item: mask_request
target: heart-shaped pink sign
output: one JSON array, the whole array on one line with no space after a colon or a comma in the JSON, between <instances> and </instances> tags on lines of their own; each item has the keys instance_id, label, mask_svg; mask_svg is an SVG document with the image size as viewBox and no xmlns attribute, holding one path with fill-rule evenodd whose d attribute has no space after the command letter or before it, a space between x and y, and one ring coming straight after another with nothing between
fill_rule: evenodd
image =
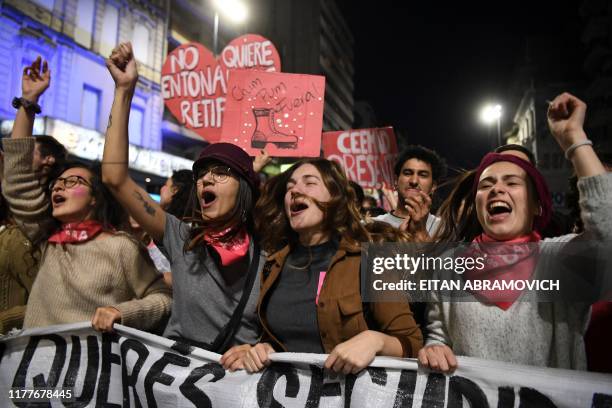
<instances>
[{"instance_id":1,"label":"heart-shaped pink sign","mask_svg":"<svg viewBox=\"0 0 612 408\"><path fill-rule=\"evenodd\" d=\"M197 133L207 141L212 143L220 140L225 106L229 71L236 69L251 69L280 72L280 57L275 47L270 41L259 35L248 34L232 40L223 50L217 60L210 50L198 43L183 44L171 52L166 59L162 68L161 87L165 105L181 124Z\"/></svg>"}]
</instances>

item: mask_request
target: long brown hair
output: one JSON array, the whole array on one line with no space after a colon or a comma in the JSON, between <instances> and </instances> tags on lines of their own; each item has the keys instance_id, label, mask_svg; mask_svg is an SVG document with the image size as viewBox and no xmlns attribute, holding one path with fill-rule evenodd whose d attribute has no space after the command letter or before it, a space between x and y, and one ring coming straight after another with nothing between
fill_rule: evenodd
<instances>
[{"instance_id":1,"label":"long brown hair","mask_svg":"<svg viewBox=\"0 0 612 408\"><path fill-rule=\"evenodd\" d=\"M447 182L455 186L447 198L442 204L438 212L441 222L433 238L434 242L458 242L471 241L483 231L477 217L476 207L474 198L473 187L476 174L476 170L466 170Z\"/></svg>"},{"instance_id":2,"label":"long brown hair","mask_svg":"<svg viewBox=\"0 0 612 408\"><path fill-rule=\"evenodd\" d=\"M410 233L394 227L386 222L378 221L372 221L364 225L369 234L370 242L378 244L390 242L405 243L409 243L414 242L414 237Z\"/></svg>"},{"instance_id":3,"label":"long brown hair","mask_svg":"<svg viewBox=\"0 0 612 408\"><path fill-rule=\"evenodd\" d=\"M268 180L263 189L261 197L255 206L256 222L256 228L261 234L262 248L271 253L279 250L288 244L294 246L298 241L298 235L291 227L285 213L284 202L287 184L290 178L299 167L306 164L312 164L320 173L324 184L331 196L330 201L323 203L310 198L324 213L322 228L325 232L336 235L346 240L351 245L358 246L360 242L369 241L369 234L361 223L359 213L355 203L355 191L349 187L349 183L340 166L335 162L320 158L312 158L299 160L288 170Z\"/></svg>"}]
</instances>

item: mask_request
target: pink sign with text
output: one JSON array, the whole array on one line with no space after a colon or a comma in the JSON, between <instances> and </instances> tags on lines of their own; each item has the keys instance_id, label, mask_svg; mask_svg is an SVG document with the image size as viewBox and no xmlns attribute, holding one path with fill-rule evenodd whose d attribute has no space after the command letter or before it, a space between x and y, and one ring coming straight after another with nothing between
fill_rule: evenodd
<instances>
[{"instance_id":1,"label":"pink sign with text","mask_svg":"<svg viewBox=\"0 0 612 408\"><path fill-rule=\"evenodd\" d=\"M161 87L165 105L181 124L197 133L208 142L215 142L220 140L225 107L229 72L235 69L245 69L260 70L269 72L280 71L280 57L274 45L268 40L258 35L248 34L232 40L223 50L217 59L210 50L198 43L189 43L179 46L169 54L162 68Z\"/></svg>"},{"instance_id":2,"label":"pink sign with text","mask_svg":"<svg viewBox=\"0 0 612 408\"><path fill-rule=\"evenodd\" d=\"M221 140L238 145L254 156L264 147L271 156L283 157L316 157L320 155L325 85L325 78L321 76L267 72L247 70L235 70L230 73L224 123Z\"/></svg>"}]
</instances>

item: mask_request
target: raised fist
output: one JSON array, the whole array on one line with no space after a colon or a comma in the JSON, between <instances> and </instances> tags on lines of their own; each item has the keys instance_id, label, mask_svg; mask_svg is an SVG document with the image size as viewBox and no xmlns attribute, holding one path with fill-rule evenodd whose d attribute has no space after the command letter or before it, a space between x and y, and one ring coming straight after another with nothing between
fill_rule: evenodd
<instances>
[{"instance_id":1,"label":"raised fist","mask_svg":"<svg viewBox=\"0 0 612 408\"><path fill-rule=\"evenodd\" d=\"M131 42L122 43L115 47L106 62L107 67L115 83L116 88L132 90L135 88L138 78L136 62L133 54Z\"/></svg>"},{"instance_id":2,"label":"raised fist","mask_svg":"<svg viewBox=\"0 0 612 408\"><path fill-rule=\"evenodd\" d=\"M22 82L22 97L32 102L37 102L39 97L42 95L49 86L50 82L50 72L47 61L43 61L39 55L34 62L29 66L25 67L23 71Z\"/></svg>"},{"instance_id":3,"label":"raised fist","mask_svg":"<svg viewBox=\"0 0 612 408\"><path fill-rule=\"evenodd\" d=\"M585 103L576 97L568 93L564 93L557 96L550 104L547 115L548 119L548 124L551 132L564 151L570 146L587 138L583 128L587 107Z\"/></svg>"}]
</instances>

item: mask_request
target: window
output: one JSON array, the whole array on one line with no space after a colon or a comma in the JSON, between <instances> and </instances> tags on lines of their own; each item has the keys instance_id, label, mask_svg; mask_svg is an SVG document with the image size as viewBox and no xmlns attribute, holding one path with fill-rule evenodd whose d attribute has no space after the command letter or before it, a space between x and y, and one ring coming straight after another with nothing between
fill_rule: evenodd
<instances>
[{"instance_id":1,"label":"window","mask_svg":"<svg viewBox=\"0 0 612 408\"><path fill-rule=\"evenodd\" d=\"M40 6L41 6L49 10L53 10L54 4L54 0L33 0L33 2Z\"/></svg>"},{"instance_id":2,"label":"window","mask_svg":"<svg viewBox=\"0 0 612 408\"><path fill-rule=\"evenodd\" d=\"M144 116L144 109L136 106L132 106L130 113L129 122L129 141L130 143L138 146L142 145L143 134Z\"/></svg>"},{"instance_id":3,"label":"window","mask_svg":"<svg viewBox=\"0 0 612 408\"><path fill-rule=\"evenodd\" d=\"M111 54L112 50L118 43L118 33L119 11L118 7L112 4L107 2L105 6L102 27L100 46L100 54L107 56Z\"/></svg>"},{"instance_id":4,"label":"window","mask_svg":"<svg viewBox=\"0 0 612 408\"><path fill-rule=\"evenodd\" d=\"M75 41L87 48L91 47L93 27L95 10L95 0L79 0L77 3L77 9L75 25Z\"/></svg>"},{"instance_id":5,"label":"window","mask_svg":"<svg viewBox=\"0 0 612 408\"><path fill-rule=\"evenodd\" d=\"M81 126L92 129L97 129L99 124L100 102L101 91L87 85L84 85L83 90L81 108Z\"/></svg>"},{"instance_id":6,"label":"window","mask_svg":"<svg viewBox=\"0 0 612 408\"><path fill-rule=\"evenodd\" d=\"M132 39L134 52L136 59L148 65L149 63L149 40L150 36L149 29L145 25L141 24L136 24L133 31L133 37Z\"/></svg>"}]
</instances>

